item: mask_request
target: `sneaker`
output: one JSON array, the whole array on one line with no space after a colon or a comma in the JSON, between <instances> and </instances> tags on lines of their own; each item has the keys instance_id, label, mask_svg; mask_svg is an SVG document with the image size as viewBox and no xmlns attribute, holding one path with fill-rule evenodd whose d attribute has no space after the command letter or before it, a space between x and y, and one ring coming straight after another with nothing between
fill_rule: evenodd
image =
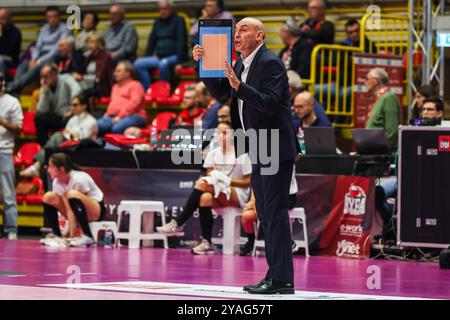
<instances>
[{"instance_id":1,"label":"sneaker","mask_svg":"<svg viewBox=\"0 0 450 320\"><path fill-rule=\"evenodd\" d=\"M95 242L92 238L87 236L83 234L83 235L77 238L72 238L69 242L69 246L74 247L87 247L95 244Z\"/></svg>"},{"instance_id":2,"label":"sneaker","mask_svg":"<svg viewBox=\"0 0 450 320\"><path fill-rule=\"evenodd\" d=\"M192 249L192 253L195 254L202 255L215 253L214 252L212 245L205 239L203 239L202 242Z\"/></svg>"},{"instance_id":3,"label":"sneaker","mask_svg":"<svg viewBox=\"0 0 450 320\"><path fill-rule=\"evenodd\" d=\"M297 242L293 240L292 241L292 245L291 243L292 249L292 253L295 253L299 250L300 246L298 246Z\"/></svg>"},{"instance_id":4,"label":"sneaker","mask_svg":"<svg viewBox=\"0 0 450 320\"><path fill-rule=\"evenodd\" d=\"M251 256L253 252L254 244L253 242L247 241L245 245L240 248L240 256Z\"/></svg>"},{"instance_id":5,"label":"sneaker","mask_svg":"<svg viewBox=\"0 0 450 320\"><path fill-rule=\"evenodd\" d=\"M46 245L46 241L49 241L47 240L52 239L56 237L56 235L52 233L48 233L44 238L40 239L40 244L45 245Z\"/></svg>"},{"instance_id":6,"label":"sneaker","mask_svg":"<svg viewBox=\"0 0 450 320\"><path fill-rule=\"evenodd\" d=\"M22 177L27 178L38 177L39 175L39 171L33 163L32 165L31 165L25 169L20 171L19 176Z\"/></svg>"},{"instance_id":7,"label":"sneaker","mask_svg":"<svg viewBox=\"0 0 450 320\"><path fill-rule=\"evenodd\" d=\"M173 236L184 236L184 231L183 233L184 227L182 226L178 226L176 221L173 219L169 222L162 226L156 227L157 232Z\"/></svg>"},{"instance_id":8,"label":"sneaker","mask_svg":"<svg viewBox=\"0 0 450 320\"><path fill-rule=\"evenodd\" d=\"M46 246L54 248L66 248L68 245L67 241L65 239L58 237L54 236L49 238L43 239Z\"/></svg>"},{"instance_id":9,"label":"sneaker","mask_svg":"<svg viewBox=\"0 0 450 320\"><path fill-rule=\"evenodd\" d=\"M17 240L17 233L15 232L9 232L7 235L7 239L10 240Z\"/></svg>"}]
</instances>

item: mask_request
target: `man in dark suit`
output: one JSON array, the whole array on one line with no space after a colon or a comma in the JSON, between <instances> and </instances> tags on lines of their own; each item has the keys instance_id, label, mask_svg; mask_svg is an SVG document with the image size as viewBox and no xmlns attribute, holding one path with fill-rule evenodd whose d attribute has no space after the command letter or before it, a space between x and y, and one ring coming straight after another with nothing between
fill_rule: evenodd
<instances>
[{"instance_id":1,"label":"man in dark suit","mask_svg":"<svg viewBox=\"0 0 450 320\"><path fill-rule=\"evenodd\" d=\"M245 18L236 25L234 40L235 48L241 55L233 70L225 60L225 78L217 79L202 79L210 92L218 99L231 94L231 115L233 128L244 130L247 134L254 133L258 141L250 141L251 146L257 145L264 150L258 150L257 154L251 152L252 166L252 186L256 201L256 208L265 236L266 258L269 268L265 278L256 284L244 286L244 290L256 294L294 294L293 262L288 211L289 190L294 160L299 151L290 111L289 89L287 73L280 59L264 45L265 34L263 25L259 20L252 18ZM196 45L193 50L193 59L197 61L206 53L201 46ZM262 153L271 151L271 160L269 164L265 162ZM275 164L278 170L270 175L267 169ZM269 135L267 139L262 139L265 129ZM278 137L276 141L271 141L273 137Z\"/></svg>"}]
</instances>

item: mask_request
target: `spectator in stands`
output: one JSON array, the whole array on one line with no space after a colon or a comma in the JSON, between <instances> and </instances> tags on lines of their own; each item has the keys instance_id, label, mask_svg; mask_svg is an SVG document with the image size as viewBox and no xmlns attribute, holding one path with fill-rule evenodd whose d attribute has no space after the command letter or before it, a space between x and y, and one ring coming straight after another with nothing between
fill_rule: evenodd
<instances>
[{"instance_id":1,"label":"spectator in stands","mask_svg":"<svg viewBox=\"0 0 450 320\"><path fill-rule=\"evenodd\" d=\"M442 120L444 111L444 104L442 100L435 96L433 96L424 100L422 108L422 118L427 119L433 119L431 118Z\"/></svg>"},{"instance_id":2,"label":"spectator in stands","mask_svg":"<svg viewBox=\"0 0 450 320\"><path fill-rule=\"evenodd\" d=\"M243 206L243 211L241 219L242 226L247 235L248 239L244 246L241 246L240 251L240 256L246 256L251 255L254 247L255 237L255 230L254 226L258 219L258 217L255 208L255 199L254 194L252 191L250 201ZM297 181L295 175L295 163L289 192L289 209L293 209L296 204L296 197L298 190L298 186ZM293 253L295 253L298 249L295 241L292 241L292 245Z\"/></svg>"},{"instance_id":3,"label":"spectator in stands","mask_svg":"<svg viewBox=\"0 0 450 320\"><path fill-rule=\"evenodd\" d=\"M46 159L46 148L56 148L66 141L78 141L84 139L96 139L98 129L96 120L88 111L88 99L83 95L79 95L71 98L71 112L72 116L67 123L64 130L55 132L47 142L43 148L34 157L35 163L20 172L20 177L32 177L39 176L40 170Z\"/></svg>"},{"instance_id":4,"label":"spectator in stands","mask_svg":"<svg viewBox=\"0 0 450 320\"><path fill-rule=\"evenodd\" d=\"M8 79L8 69L17 66L19 61L19 56L21 48L22 35L20 30L12 23L11 15L11 11L9 9L5 9L1 8L0 11L0 71L3 75L6 80Z\"/></svg>"},{"instance_id":5,"label":"spectator in stands","mask_svg":"<svg viewBox=\"0 0 450 320\"><path fill-rule=\"evenodd\" d=\"M83 68L84 62L84 58L81 52L75 50L74 38L70 37L62 37L58 43L58 53L55 57L53 61L58 67L58 71L60 74L69 73L67 74L77 73L81 73Z\"/></svg>"},{"instance_id":6,"label":"spectator in stands","mask_svg":"<svg viewBox=\"0 0 450 320\"><path fill-rule=\"evenodd\" d=\"M136 57L136 53L138 44L138 37L136 29L133 27L132 23L124 20L125 16L125 11L123 7L117 4L115 4L110 7L110 16L111 24L105 32L104 35L106 46L106 50L110 53L113 60L116 63L122 60L127 60L134 61Z\"/></svg>"},{"instance_id":7,"label":"spectator in stands","mask_svg":"<svg viewBox=\"0 0 450 320\"><path fill-rule=\"evenodd\" d=\"M387 72L381 68L374 68L369 71L365 85L370 93L374 96L375 100L374 104L369 113L369 117L366 123L366 128L383 128L386 136L389 142L390 149L393 150L397 147L398 127L400 123L400 104L397 98L388 88L388 81L389 81Z\"/></svg>"},{"instance_id":8,"label":"spectator in stands","mask_svg":"<svg viewBox=\"0 0 450 320\"><path fill-rule=\"evenodd\" d=\"M58 53L58 43L61 38L70 36L69 31L66 26L66 24L60 21L60 13L58 7L54 6L50 6L46 8L46 17L47 23L42 27L38 37L36 45L31 55L31 60L20 64L17 69L16 75L14 81L8 84L7 91L14 94L20 93L22 88L34 80L37 80L41 67L53 60L53 59Z\"/></svg>"},{"instance_id":9,"label":"spectator in stands","mask_svg":"<svg viewBox=\"0 0 450 320\"><path fill-rule=\"evenodd\" d=\"M128 61L122 61L115 67L114 75L116 82L112 88L111 100L104 116L98 120L99 134L102 135L109 132L120 134L124 132L129 127L135 126L143 128L146 124L147 116L144 107L144 100L145 92L140 82L133 79L133 65Z\"/></svg>"},{"instance_id":10,"label":"spectator in stands","mask_svg":"<svg viewBox=\"0 0 450 320\"><path fill-rule=\"evenodd\" d=\"M334 40L334 34L335 32L333 23L325 20L326 8L326 4L325 0L309 0L307 9L308 11L308 18L300 25L302 35L310 40L312 46L319 44L333 44Z\"/></svg>"},{"instance_id":11,"label":"spectator in stands","mask_svg":"<svg viewBox=\"0 0 450 320\"><path fill-rule=\"evenodd\" d=\"M83 68L81 72L72 74L74 78L78 81L85 94L88 98L99 97L109 97L111 93L111 89L113 84L113 62L111 57L105 49L105 42L103 37L97 32L90 32L87 36L87 56L85 59Z\"/></svg>"},{"instance_id":12,"label":"spectator in stands","mask_svg":"<svg viewBox=\"0 0 450 320\"><path fill-rule=\"evenodd\" d=\"M184 110L180 112L176 119L176 125L194 125L197 121L201 121L202 117L203 117L204 109L198 106L197 105L195 99L195 86L188 86L185 91L183 99L183 103L185 108Z\"/></svg>"},{"instance_id":13,"label":"spectator in stands","mask_svg":"<svg viewBox=\"0 0 450 320\"><path fill-rule=\"evenodd\" d=\"M293 106L295 98L302 92L303 92L302 83L300 76L293 70L290 70L287 72L289 84L289 91L291 102L291 106ZM316 100L314 100L314 112L317 117L319 122L327 126L332 126L321 104ZM292 114L294 122L298 131L299 121L295 112L292 107Z\"/></svg>"},{"instance_id":14,"label":"spectator in stands","mask_svg":"<svg viewBox=\"0 0 450 320\"><path fill-rule=\"evenodd\" d=\"M217 111L220 106L220 104L213 98L211 94L207 89L203 82L198 82L195 89L196 95L196 104L206 109L205 110L202 126L204 130L213 128L217 127Z\"/></svg>"},{"instance_id":15,"label":"spectator in stands","mask_svg":"<svg viewBox=\"0 0 450 320\"><path fill-rule=\"evenodd\" d=\"M134 64L137 75L145 90L150 86L151 80L149 72L154 69L159 69L159 80L170 82L173 68L177 69L181 68L181 64L187 61L188 56L187 37L187 32L184 18L176 14L172 0L160 0L159 3L160 16L156 19L149 37L145 57L136 60Z\"/></svg>"},{"instance_id":16,"label":"spectator in stands","mask_svg":"<svg viewBox=\"0 0 450 320\"><path fill-rule=\"evenodd\" d=\"M100 20L96 12L91 11L87 11L83 13L82 30L78 32L75 42L76 49L88 55L87 41L88 34L92 32L96 32L98 24Z\"/></svg>"},{"instance_id":17,"label":"spectator in stands","mask_svg":"<svg viewBox=\"0 0 450 320\"><path fill-rule=\"evenodd\" d=\"M192 215L198 207L203 240L199 244L191 250L195 254L206 254L214 252L211 242L213 224L212 207L243 207L248 200L250 195L250 179L252 167L248 154L241 155L236 159L234 151L232 127L230 122L220 122L217 128L218 138L220 146L211 150L208 154L204 162L204 166L207 170L207 176L203 177L196 181L195 187L188 199L181 215L178 216L165 225L157 228L158 232L170 235L176 235L183 231L184 224Z\"/></svg>"},{"instance_id":18,"label":"spectator in stands","mask_svg":"<svg viewBox=\"0 0 450 320\"><path fill-rule=\"evenodd\" d=\"M9 240L17 240L17 220L18 216L15 189L15 171L13 161L14 144L15 136L20 133L22 126L23 118L22 109L19 101L14 97L5 93L5 80L4 75L0 72L0 196L3 200L3 232Z\"/></svg>"},{"instance_id":19,"label":"spectator in stands","mask_svg":"<svg viewBox=\"0 0 450 320\"><path fill-rule=\"evenodd\" d=\"M280 27L280 37L286 46L280 51L279 56L287 70L293 70L298 73L300 77L306 78L310 78L310 70L312 47L310 43L306 38L301 36L300 28L298 26L293 20L288 20Z\"/></svg>"},{"instance_id":20,"label":"spectator in stands","mask_svg":"<svg viewBox=\"0 0 450 320\"><path fill-rule=\"evenodd\" d=\"M63 128L71 115L71 99L81 93L81 88L77 82L68 74L58 75L58 67L54 64L46 64L40 71L41 85L35 118L36 134L37 141L42 147L46 144L50 131L57 131Z\"/></svg>"},{"instance_id":21,"label":"spectator in stands","mask_svg":"<svg viewBox=\"0 0 450 320\"><path fill-rule=\"evenodd\" d=\"M229 12L225 10L224 0L206 0L205 5L202 10L201 17L200 15L199 19L232 19L234 24L234 19L233 15ZM198 21L193 25L192 25L190 30L191 44L192 47L198 44Z\"/></svg>"},{"instance_id":22,"label":"spectator in stands","mask_svg":"<svg viewBox=\"0 0 450 320\"><path fill-rule=\"evenodd\" d=\"M41 244L52 247L85 247L95 244L89 226L89 222L105 220L106 210L103 200L104 195L89 174L80 170L78 166L72 162L68 155L61 153L51 155L49 160L48 171L52 179L52 191L45 193L43 198L44 206L44 214L52 229L52 233L48 234L45 238L41 240ZM69 221L69 233L64 235L61 232L58 221L58 211ZM83 233L80 237L76 237L77 228L78 224L81 228Z\"/></svg>"},{"instance_id":23,"label":"spectator in stands","mask_svg":"<svg viewBox=\"0 0 450 320\"><path fill-rule=\"evenodd\" d=\"M217 118L218 122L221 122L226 121L231 122L231 113L230 106L225 104L223 105L221 105L217 110Z\"/></svg>"},{"instance_id":24,"label":"spectator in stands","mask_svg":"<svg viewBox=\"0 0 450 320\"><path fill-rule=\"evenodd\" d=\"M305 91L298 94L294 101L293 108L296 115L294 122L296 132L298 131L299 127L303 128L310 127L330 127L331 125L329 121L324 121L316 115L315 110L315 100L313 95L309 91Z\"/></svg>"},{"instance_id":25,"label":"spectator in stands","mask_svg":"<svg viewBox=\"0 0 450 320\"><path fill-rule=\"evenodd\" d=\"M413 118L416 119L421 117L422 113L422 108L424 100L432 96L436 96L436 91L434 87L433 86L428 84L425 84L420 86L418 90L416 91L414 100L413 105Z\"/></svg>"},{"instance_id":26,"label":"spectator in stands","mask_svg":"<svg viewBox=\"0 0 450 320\"><path fill-rule=\"evenodd\" d=\"M345 46L358 47L360 47L360 25L357 19L350 19L345 23L345 28L346 38L342 44ZM374 55L377 51L376 47L374 43L369 41L369 40L366 35L364 39L364 52L369 53L373 53Z\"/></svg>"}]
</instances>

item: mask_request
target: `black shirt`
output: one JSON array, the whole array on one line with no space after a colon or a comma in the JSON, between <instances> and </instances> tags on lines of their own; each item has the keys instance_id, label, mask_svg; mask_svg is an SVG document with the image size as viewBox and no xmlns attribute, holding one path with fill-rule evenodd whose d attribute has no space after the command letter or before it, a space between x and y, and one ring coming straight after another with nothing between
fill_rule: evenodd
<instances>
[{"instance_id":1,"label":"black shirt","mask_svg":"<svg viewBox=\"0 0 450 320\"><path fill-rule=\"evenodd\" d=\"M19 60L19 56L21 48L22 35L19 29L14 26L14 24L10 24L5 27L3 27L2 32L2 36L0 36L0 55L9 56L12 60L12 65L13 67L17 66Z\"/></svg>"}]
</instances>

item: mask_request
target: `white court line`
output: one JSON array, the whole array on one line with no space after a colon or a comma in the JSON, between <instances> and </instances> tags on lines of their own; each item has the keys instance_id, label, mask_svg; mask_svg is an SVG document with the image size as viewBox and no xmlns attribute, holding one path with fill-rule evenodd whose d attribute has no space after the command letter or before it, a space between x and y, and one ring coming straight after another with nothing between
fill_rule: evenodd
<instances>
[{"instance_id":1,"label":"white court line","mask_svg":"<svg viewBox=\"0 0 450 320\"><path fill-rule=\"evenodd\" d=\"M390 296L346 293L306 291L296 291L294 295L255 295L243 292L242 287L219 286L190 284L173 283L138 281L130 281L126 282L90 283L71 284L80 289L113 291L141 293L165 295L185 296L226 299L245 299L280 300L417 300L426 298L415 298L399 296ZM62 287L67 288L67 284L43 284L39 286L54 287Z\"/></svg>"}]
</instances>

